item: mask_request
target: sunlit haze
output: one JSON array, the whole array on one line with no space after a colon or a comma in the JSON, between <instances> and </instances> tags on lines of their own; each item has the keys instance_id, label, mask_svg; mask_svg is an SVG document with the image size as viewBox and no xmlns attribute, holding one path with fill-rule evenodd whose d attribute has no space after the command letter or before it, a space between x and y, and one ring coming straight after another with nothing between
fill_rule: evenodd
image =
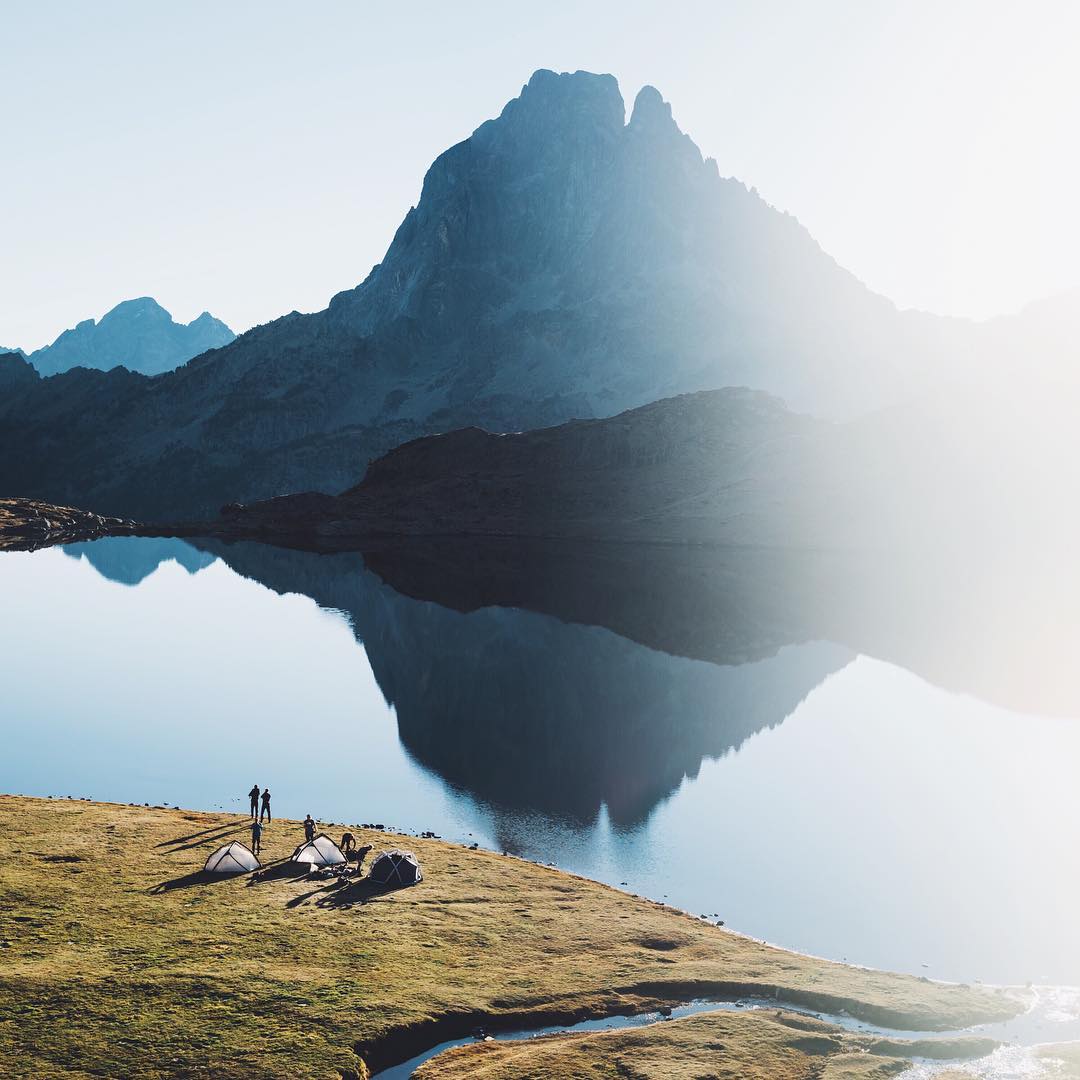
<instances>
[{"instance_id":1,"label":"sunlit haze","mask_svg":"<svg viewBox=\"0 0 1080 1080\"><path fill-rule=\"evenodd\" d=\"M183 321L208 309L238 331L293 310L318 310L337 291L356 285L380 258L435 156L501 110L537 67L613 73L628 101L646 83L657 86L704 154L803 222L828 253L899 306L984 318L1080 285L1075 254L1080 237L1080 153L1074 136L1080 9L1066 0L1018 5L914 3L547 3L511 21L504 6L471 2L386 7L359 3L166 6L108 0L98 3L7 4L4 13L5 90L0 100L4 161L0 182L0 345L33 348L128 297L152 295Z\"/></svg>"},{"instance_id":2,"label":"sunlit haze","mask_svg":"<svg viewBox=\"0 0 1080 1080\"><path fill-rule=\"evenodd\" d=\"M4 737L0 769L0 1058L22 1076L340 1078L892 1076L913 1080L1080 1080L1080 562L1080 148L1080 4L1074 0L770 0L411 4L2 0L5 68L0 121L0 578Z\"/></svg>"}]
</instances>

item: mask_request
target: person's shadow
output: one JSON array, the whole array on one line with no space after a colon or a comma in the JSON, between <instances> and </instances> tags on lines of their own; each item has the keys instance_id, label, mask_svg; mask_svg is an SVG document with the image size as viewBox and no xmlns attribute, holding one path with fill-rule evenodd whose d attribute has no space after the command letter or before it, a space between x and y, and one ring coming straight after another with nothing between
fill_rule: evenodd
<instances>
[{"instance_id":1,"label":"person's shadow","mask_svg":"<svg viewBox=\"0 0 1080 1080\"><path fill-rule=\"evenodd\" d=\"M160 843L155 847L170 849L164 853L170 855L180 852L202 847L211 842L218 842L236 834L242 834L246 827L242 824L227 824L206 830L202 833L193 834Z\"/></svg>"}]
</instances>

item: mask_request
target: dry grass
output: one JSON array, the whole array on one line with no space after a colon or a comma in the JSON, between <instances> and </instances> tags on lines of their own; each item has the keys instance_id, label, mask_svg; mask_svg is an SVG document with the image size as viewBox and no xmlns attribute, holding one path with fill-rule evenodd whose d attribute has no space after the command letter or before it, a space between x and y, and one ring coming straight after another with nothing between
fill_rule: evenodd
<instances>
[{"instance_id":1,"label":"dry grass","mask_svg":"<svg viewBox=\"0 0 1080 1080\"><path fill-rule=\"evenodd\" d=\"M568 1034L514 1042L479 1043L441 1054L417 1070L417 1080L519 1080L574 1077L583 1080L749 1080L868 1080L895 1076L907 1069L907 1061L870 1054L865 1039L847 1035L827 1024L780 1012L725 1013L720 1011L640 1028L579 1035Z\"/></svg>"},{"instance_id":2,"label":"dry grass","mask_svg":"<svg viewBox=\"0 0 1080 1080\"><path fill-rule=\"evenodd\" d=\"M211 850L229 838L247 839L246 819L230 815L0 796L0 1057L7 1075L26 1077L337 1077L406 1056L483 1023L510 1028L535 1019L554 1023L735 988L785 996L922 1028L945 1028L1013 1013L1014 1004L988 990L954 987L833 964L772 949L643 899L523 861L434 841L408 840L424 866L426 881L415 888L379 896L279 874L259 883L243 878L207 882L196 873ZM263 862L285 857L301 837L299 825L277 820L267 832ZM364 842L390 847L394 839L354 829Z\"/></svg>"}]
</instances>

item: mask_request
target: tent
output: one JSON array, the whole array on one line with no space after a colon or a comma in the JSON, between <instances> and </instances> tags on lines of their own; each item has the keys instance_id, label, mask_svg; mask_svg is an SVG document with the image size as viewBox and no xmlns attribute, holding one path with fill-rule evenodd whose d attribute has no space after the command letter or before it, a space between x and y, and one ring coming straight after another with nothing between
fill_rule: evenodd
<instances>
[{"instance_id":1,"label":"tent","mask_svg":"<svg viewBox=\"0 0 1080 1080\"><path fill-rule=\"evenodd\" d=\"M261 864L258 859L249 848L239 841L232 841L213 852L207 860L204 866L204 872L219 874L237 874L259 869Z\"/></svg>"},{"instance_id":2,"label":"tent","mask_svg":"<svg viewBox=\"0 0 1080 1080\"><path fill-rule=\"evenodd\" d=\"M372 883L395 887L413 885L423 880L421 869L415 855L411 852L397 849L380 853L373 862L367 876Z\"/></svg>"},{"instance_id":3,"label":"tent","mask_svg":"<svg viewBox=\"0 0 1080 1080\"><path fill-rule=\"evenodd\" d=\"M292 855L292 862L309 864L314 867L332 866L346 863L345 856L337 844L325 834L321 833L309 841L299 846Z\"/></svg>"}]
</instances>

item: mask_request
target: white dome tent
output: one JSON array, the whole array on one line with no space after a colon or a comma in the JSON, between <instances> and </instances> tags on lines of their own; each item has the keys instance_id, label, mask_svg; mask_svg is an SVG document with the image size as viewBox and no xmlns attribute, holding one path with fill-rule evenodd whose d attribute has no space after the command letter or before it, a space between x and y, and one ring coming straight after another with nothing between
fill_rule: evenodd
<instances>
[{"instance_id":1,"label":"white dome tent","mask_svg":"<svg viewBox=\"0 0 1080 1080\"><path fill-rule=\"evenodd\" d=\"M309 841L299 846L292 855L292 861L298 863L305 863L315 867L321 867L338 865L346 863L346 857L336 843L325 834L321 833Z\"/></svg>"},{"instance_id":2,"label":"white dome tent","mask_svg":"<svg viewBox=\"0 0 1080 1080\"><path fill-rule=\"evenodd\" d=\"M239 874L259 869L261 864L252 851L242 843L238 841L233 841L214 851L208 858L204 866L204 872L215 874Z\"/></svg>"},{"instance_id":3,"label":"white dome tent","mask_svg":"<svg viewBox=\"0 0 1080 1080\"><path fill-rule=\"evenodd\" d=\"M394 887L413 885L423 880L421 869L415 855L408 851L395 849L380 853L374 861L368 874L368 880L376 884Z\"/></svg>"}]
</instances>

